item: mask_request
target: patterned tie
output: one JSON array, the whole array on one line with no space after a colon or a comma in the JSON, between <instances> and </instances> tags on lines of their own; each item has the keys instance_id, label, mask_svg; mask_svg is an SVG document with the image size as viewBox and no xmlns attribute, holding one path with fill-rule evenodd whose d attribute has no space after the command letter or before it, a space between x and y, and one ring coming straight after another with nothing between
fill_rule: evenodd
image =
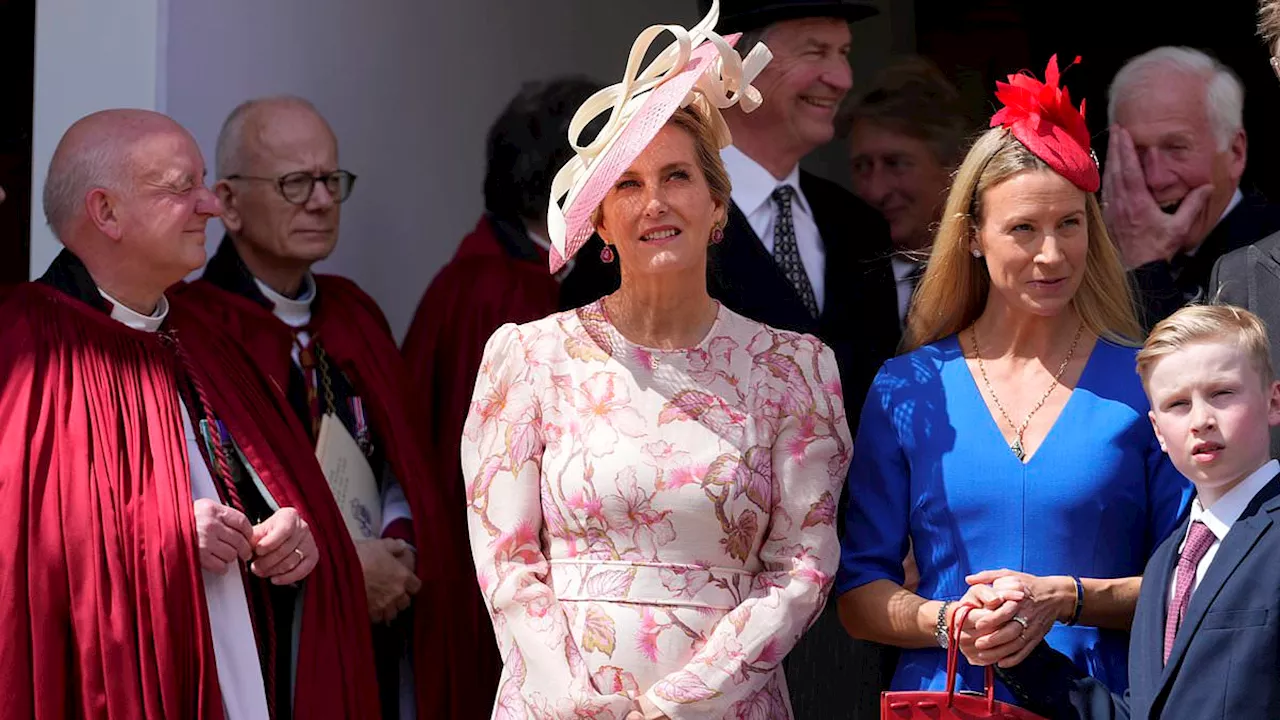
<instances>
[{"instance_id":1,"label":"patterned tie","mask_svg":"<svg viewBox=\"0 0 1280 720\"><path fill-rule=\"evenodd\" d=\"M792 201L795 195L795 189L788 185L784 185L777 188L772 194L772 198L779 208L774 227L774 247L773 251L775 262L793 287L811 315L816 318L820 314L814 292L802 262L798 249L792 215Z\"/></svg>"},{"instance_id":2,"label":"patterned tie","mask_svg":"<svg viewBox=\"0 0 1280 720\"><path fill-rule=\"evenodd\" d=\"M1178 630L1185 615L1194 584L1198 565L1217 538L1203 522L1197 520L1192 522L1181 554L1177 563L1173 598L1167 610L1164 638L1164 662L1168 661Z\"/></svg>"}]
</instances>

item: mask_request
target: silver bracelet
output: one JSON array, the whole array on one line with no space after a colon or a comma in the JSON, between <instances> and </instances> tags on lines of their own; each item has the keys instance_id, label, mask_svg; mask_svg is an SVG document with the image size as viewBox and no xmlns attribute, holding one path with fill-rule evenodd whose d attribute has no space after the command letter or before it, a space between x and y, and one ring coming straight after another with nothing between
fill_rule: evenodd
<instances>
[{"instance_id":1,"label":"silver bracelet","mask_svg":"<svg viewBox=\"0 0 1280 720\"><path fill-rule=\"evenodd\" d=\"M947 614L949 609L954 603L951 601L944 601L938 612L935 631L935 639L937 643L941 648L946 649L949 647L949 636L947 620Z\"/></svg>"}]
</instances>

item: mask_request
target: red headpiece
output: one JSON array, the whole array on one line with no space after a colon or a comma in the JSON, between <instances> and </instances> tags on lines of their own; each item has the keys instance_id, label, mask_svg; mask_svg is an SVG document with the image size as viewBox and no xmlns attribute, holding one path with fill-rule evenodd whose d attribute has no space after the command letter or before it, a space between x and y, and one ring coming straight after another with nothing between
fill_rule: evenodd
<instances>
[{"instance_id":1,"label":"red headpiece","mask_svg":"<svg viewBox=\"0 0 1280 720\"><path fill-rule=\"evenodd\" d=\"M991 118L991 127L1002 126L1008 129L1027 149L1045 162L1058 173L1086 192L1096 192L1100 186L1100 177L1097 163L1090 149L1090 135L1084 118L1085 104L1083 100L1078 111L1072 104L1067 89L1059 85L1060 72L1055 54L1049 61L1043 83L1028 74L1008 75L1008 83L997 82L996 98L1005 106ZM1082 60L1077 57L1072 65Z\"/></svg>"}]
</instances>

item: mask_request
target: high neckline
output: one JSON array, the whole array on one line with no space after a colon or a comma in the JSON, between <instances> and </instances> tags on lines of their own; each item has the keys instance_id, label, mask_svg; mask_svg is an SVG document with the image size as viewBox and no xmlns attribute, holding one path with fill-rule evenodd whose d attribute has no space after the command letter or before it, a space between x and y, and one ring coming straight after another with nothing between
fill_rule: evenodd
<instances>
[{"instance_id":1,"label":"high neckline","mask_svg":"<svg viewBox=\"0 0 1280 720\"><path fill-rule=\"evenodd\" d=\"M603 297L593 304L594 313L601 321L606 330L614 341L615 347L625 347L629 349L642 351L651 355L662 354L675 354L686 353L691 350L702 348L708 344L712 338L716 337L726 314L723 304L713 299L716 306L716 313L715 318L701 339L690 345L673 348L660 348L644 345L628 339L617 327L609 316Z\"/></svg>"}]
</instances>

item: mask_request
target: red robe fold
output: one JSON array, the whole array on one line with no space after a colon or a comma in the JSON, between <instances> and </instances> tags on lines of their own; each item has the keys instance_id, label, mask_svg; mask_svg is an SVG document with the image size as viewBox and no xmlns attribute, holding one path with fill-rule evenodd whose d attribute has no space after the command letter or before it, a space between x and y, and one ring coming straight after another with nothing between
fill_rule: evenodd
<instances>
[{"instance_id":1,"label":"red robe fold","mask_svg":"<svg viewBox=\"0 0 1280 720\"><path fill-rule=\"evenodd\" d=\"M522 323L542 318L558 310L560 285L549 272L545 253L533 261L515 258L502 247L487 217L482 217L473 231L462 242L453 259L436 276L424 294L401 349L412 380L410 404L416 408L425 427L433 475L448 491L448 506L459 537L466 543L467 529L465 486L461 471L460 448L463 430L487 338L506 322ZM470 588L476 588L477 624L469 630L485 643L477 675L486 695L484 701L491 707L501 669L501 661L468 551L466 557Z\"/></svg>"},{"instance_id":2,"label":"red robe fold","mask_svg":"<svg viewBox=\"0 0 1280 720\"><path fill-rule=\"evenodd\" d=\"M197 550L190 473L171 352L156 335L131 330L99 311L52 288L32 283L14 289L0 310L0 504L9 520L0 526L0 694L5 717L192 718L216 720L223 716ZM194 364L215 411L280 505L295 507L310 525L322 555L304 585L295 717L379 717L365 605L357 559L335 508L305 501L325 482L318 470L307 470L308 443L284 421L288 407L231 341L214 333L194 332L200 323L175 300L166 327L175 331Z\"/></svg>"},{"instance_id":3,"label":"red robe fold","mask_svg":"<svg viewBox=\"0 0 1280 720\"><path fill-rule=\"evenodd\" d=\"M451 526L441 488L431 473L420 443L422 431L415 426L406 395L407 377L387 321L373 300L348 279L317 274L311 329L317 340L349 380L370 414L370 425L404 491L412 514L418 560L417 574L424 584L414 599L414 670L419 719L426 720L471 720L489 715L488 697L483 711L476 711L475 659L478 645L492 641L491 636L478 640L464 631L476 622L458 596L475 586L474 576L467 576L460 561L467 559L467 547ZM201 280L183 287L179 293L237 338L280 388L287 388L293 340L292 330L262 305Z\"/></svg>"},{"instance_id":4,"label":"red robe fold","mask_svg":"<svg viewBox=\"0 0 1280 720\"><path fill-rule=\"evenodd\" d=\"M495 330L506 322L521 323L539 319L557 311L560 285L549 273L545 255L537 262L513 258L500 245L486 217L481 219L475 229L463 240L454 258L439 272L425 292L403 343L403 355L413 382L412 406L419 408L430 435L433 467L450 492L450 506L465 531L465 486L461 476L460 449L462 434L486 341Z\"/></svg>"}]
</instances>

